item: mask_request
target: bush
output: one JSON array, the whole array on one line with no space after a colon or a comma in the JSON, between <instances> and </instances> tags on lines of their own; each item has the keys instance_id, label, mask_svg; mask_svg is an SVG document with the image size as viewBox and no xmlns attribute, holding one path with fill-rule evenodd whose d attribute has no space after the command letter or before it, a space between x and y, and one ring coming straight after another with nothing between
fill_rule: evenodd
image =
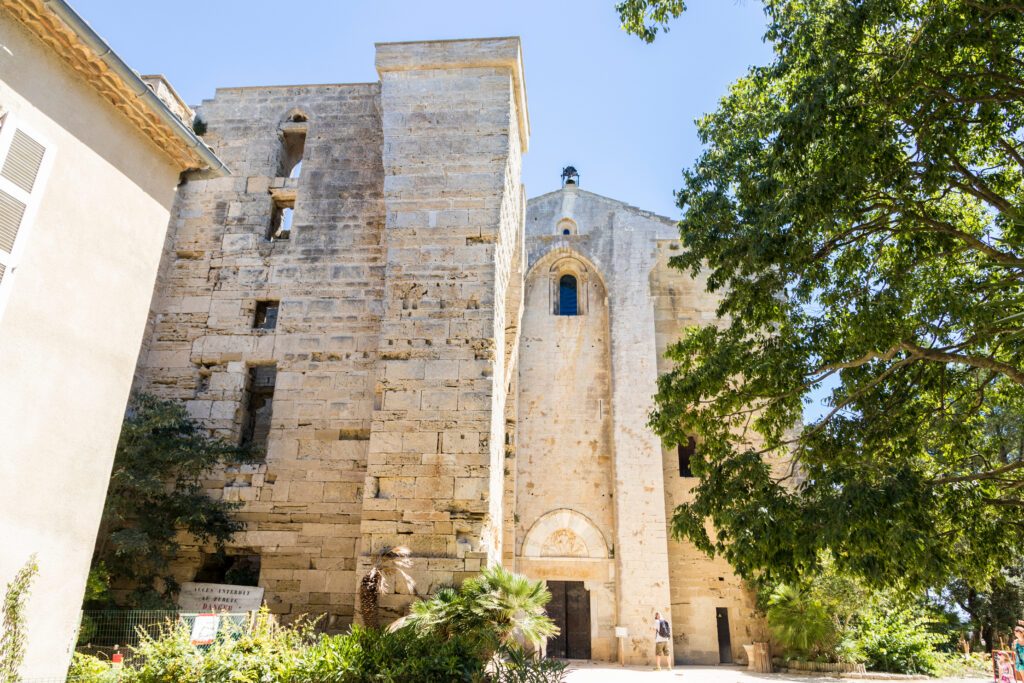
<instances>
[{"instance_id":1,"label":"bush","mask_svg":"<svg viewBox=\"0 0 1024 683\"><path fill-rule=\"evenodd\" d=\"M364 681L415 681L425 683L473 682L482 680L485 661L480 650L472 640L459 636L445 638L431 634L419 634L409 627L390 631L354 626L346 635L322 637L306 654L301 671L295 679L304 683L360 683Z\"/></svg>"},{"instance_id":2,"label":"bush","mask_svg":"<svg viewBox=\"0 0 1024 683\"><path fill-rule=\"evenodd\" d=\"M935 674L939 666L934 647L945 638L929 630L929 620L921 608L911 605L895 605L879 601L863 612L841 648L857 661L862 661L872 670L910 674Z\"/></svg>"},{"instance_id":3,"label":"bush","mask_svg":"<svg viewBox=\"0 0 1024 683\"><path fill-rule=\"evenodd\" d=\"M475 639L487 659L499 650L528 644L537 651L547 638L558 634L558 629L547 615L544 607L551 597L543 581L535 581L497 566L485 568L478 576L465 580L459 588L441 588L431 598L414 603L404 621L422 634L435 634L443 638L458 635Z\"/></svg>"},{"instance_id":4,"label":"bush","mask_svg":"<svg viewBox=\"0 0 1024 683\"><path fill-rule=\"evenodd\" d=\"M215 642L205 649L190 644L190 631L185 623L163 626L155 638L144 634L134 652L145 659L138 668L127 669L121 680L132 683L176 683L180 681L203 681L207 683L234 683L238 681L258 681L266 683L292 681L300 670L304 654L314 639L314 622L302 620L291 626L280 626L264 607L243 629L229 622L222 627Z\"/></svg>"},{"instance_id":5,"label":"bush","mask_svg":"<svg viewBox=\"0 0 1024 683\"><path fill-rule=\"evenodd\" d=\"M560 683L565 677L566 663L557 660L547 659L541 659L525 654L521 649L515 648L505 653L505 658L496 662L492 679L494 683Z\"/></svg>"},{"instance_id":6,"label":"bush","mask_svg":"<svg viewBox=\"0 0 1024 683\"><path fill-rule=\"evenodd\" d=\"M935 675L941 678L991 678L993 669L990 655L979 653L964 654L951 652L938 652L936 656L937 668Z\"/></svg>"},{"instance_id":7,"label":"bush","mask_svg":"<svg viewBox=\"0 0 1024 683\"><path fill-rule=\"evenodd\" d=\"M839 636L836 625L829 613L820 601L798 587L782 584L777 587L768 600L767 619L772 634L779 643L790 652L813 659L832 657Z\"/></svg>"},{"instance_id":8,"label":"bush","mask_svg":"<svg viewBox=\"0 0 1024 683\"><path fill-rule=\"evenodd\" d=\"M67 674L67 683L118 683L118 672L113 671L109 664L95 657L75 652Z\"/></svg>"},{"instance_id":9,"label":"bush","mask_svg":"<svg viewBox=\"0 0 1024 683\"><path fill-rule=\"evenodd\" d=\"M211 646L192 646L187 624L168 622L154 635L143 633L134 653L142 663L122 670L121 683L176 683L189 680L210 683L392 683L411 681L422 683L558 683L564 679L564 664L525 655L521 643L538 643L557 630L542 608L550 596L541 584L499 569L490 568L474 579L467 580L460 589L439 590L439 596L419 603L408 623L391 630L354 626L344 635L328 636L314 633L315 621L301 620L290 626L280 626L264 607L244 628L229 622L222 626ZM101 661L75 660L84 672L88 664L99 673L107 671ZM77 680L103 681L85 676Z\"/></svg>"}]
</instances>

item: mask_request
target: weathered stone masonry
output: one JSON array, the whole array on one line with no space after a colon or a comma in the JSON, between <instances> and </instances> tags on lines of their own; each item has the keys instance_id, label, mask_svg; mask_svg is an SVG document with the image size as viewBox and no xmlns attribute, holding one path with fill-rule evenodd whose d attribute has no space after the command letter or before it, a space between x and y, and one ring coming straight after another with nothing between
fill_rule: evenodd
<instances>
[{"instance_id":1,"label":"weathered stone masonry","mask_svg":"<svg viewBox=\"0 0 1024 683\"><path fill-rule=\"evenodd\" d=\"M353 615L357 557L385 544L404 543L415 552L419 593L455 580L500 557L507 366L506 320L519 321L515 276L521 278L523 197L518 164L528 133L518 39L378 45L379 84L221 89L197 111L208 127L206 138L236 174L228 179L196 181L181 188L139 371L139 384L156 393L186 401L190 412L223 437L237 439L246 417L246 389L251 367L275 364L276 374L266 464L240 467L207 484L213 494L246 502L232 553L260 555L260 578L274 612L329 612L332 625L347 623ZM295 205L289 240L267 240L274 203L283 199ZM306 136L300 177L290 179L281 159L297 127ZM280 301L276 329L253 330L253 314L259 300ZM178 578L191 581L205 550L186 543ZM383 608L401 611L408 595L384 598Z\"/></svg>"},{"instance_id":2,"label":"weathered stone masonry","mask_svg":"<svg viewBox=\"0 0 1024 683\"><path fill-rule=\"evenodd\" d=\"M716 301L696 281L666 265L678 235L672 221L570 185L526 203L519 173L530 132L519 40L501 39L378 44L379 83L222 89L196 109L209 128L205 138L235 174L229 178L189 181L178 193L137 375L137 386L180 401L215 434L265 447L266 461L217 473L205 484L211 495L242 501L244 528L228 551L257 569L270 608L278 614L326 613L328 628L342 628L354 619L358 581L371 554L387 545L408 545L413 552L412 589L399 580L380 602L382 619L398 617L412 600L497 562L545 581L574 586L577 637L595 659L616 657L615 626L627 627L626 658L636 663L652 660L654 610L672 619L676 661L719 662L715 609L730 611L731 649L738 659L759 628L748 593L726 567L667 537L667 519L693 486L645 424L663 352L687 321L713 320ZM178 580L217 575L212 549L183 537ZM576 284L575 309L559 316L560 279L568 274Z\"/></svg>"}]
</instances>

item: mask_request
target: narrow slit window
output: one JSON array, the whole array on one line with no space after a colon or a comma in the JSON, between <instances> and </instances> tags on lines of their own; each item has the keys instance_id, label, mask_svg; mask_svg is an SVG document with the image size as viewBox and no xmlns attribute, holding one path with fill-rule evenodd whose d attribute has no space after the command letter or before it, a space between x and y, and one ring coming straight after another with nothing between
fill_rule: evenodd
<instances>
[{"instance_id":1,"label":"narrow slit window","mask_svg":"<svg viewBox=\"0 0 1024 683\"><path fill-rule=\"evenodd\" d=\"M251 367L248 374L244 413L240 443L253 449L254 453L265 456L271 422L273 398L276 379L276 365L264 365Z\"/></svg>"},{"instance_id":2,"label":"narrow slit window","mask_svg":"<svg viewBox=\"0 0 1024 683\"><path fill-rule=\"evenodd\" d=\"M278 317L279 301L257 301L253 326L254 329L269 330L275 329Z\"/></svg>"},{"instance_id":3,"label":"narrow slit window","mask_svg":"<svg viewBox=\"0 0 1024 683\"><path fill-rule=\"evenodd\" d=\"M677 448L678 453L679 473L679 477L693 477L691 466L691 461L696 449L696 439L692 436L688 436L686 444L679 444Z\"/></svg>"},{"instance_id":4,"label":"narrow slit window","mask_svg":"<svg viewBox=\"0 0 1024 683\"><path fill-rule=\"evenodd\" d=\"M577 279L571 275L563 275L559 281L559 299L558 314L565 316L574 316L578 315L579 308L578 301L578 286Z\"/></svg>"},{"instance_id":5,"label":"narrow slit window","mask_svg":"<svg viewBox=\"0 0 1024 683\"><path fill-rule=\"evenodd\" d=\"M306 137L306 132L302 130L288 130L282 134L282 149L281 154L280 177L298 178L301 173Z\"/></svg>"},{"instance_id":6,"label":"narrow slit window","mask_svg":"<svg viewBox=\"0 0 1024 683\"><path fill-rule=\"evenodd\" d=\"M267 235L267 239L273 241L290 240L294 210L294 200L280 200L274 199L272 208L270 224Z\"/></svg>"}]
</instances>

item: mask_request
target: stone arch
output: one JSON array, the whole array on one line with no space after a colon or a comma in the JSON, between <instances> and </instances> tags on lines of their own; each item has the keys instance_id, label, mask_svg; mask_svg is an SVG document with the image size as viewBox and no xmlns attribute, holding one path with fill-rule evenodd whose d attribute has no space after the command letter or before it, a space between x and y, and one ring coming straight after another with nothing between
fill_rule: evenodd
<instances>
[{"instance_id":1,"label":"stone arch","mask_svg":"<svg viewBox=\"0 0 1024 683\"><path fill-rule=\"evenodd\" d=\"M548 312L554 314L559 314L559 282L563 276L570 275L576 279L578 302L576 315L586 315L592 305L601 304L608 293L603 278L591 261L575 250L568 247L556 247L548 252L532 266L526 276L527 287L533 286L536 281L546 278L549 294Z\"/></svg>"},{"instance_id":2,"label":"stone arch","mask_svg":"<svg viewBox=\"0 0 1024 683\"><path fill-rule=\"evenodd\" d=\"M284 114L280 120L280 124L299 123L307 123L309 120L309 115L307 111L298 107L293 107Z\"/></svg>"},{"instance_id":3,"label":"stone arch","mask_svg":"<svg viewBox=\"0 0 1024 683\"><path fill-rule=\"evenodd\" d=\"M594 523L585 515L567 508L561 508L544 514L534 523L524 537L521 557L527 558L578 557L596 559L607 559L609 555L608 546L602 533Z\"/></svg>"},{"instance_id":4,"label":"stone arch","mask_svg":"<svg viewBox=\"0 0 1024 683\"><path fill-rule=\"evenodd\" d=\"M556 223L556 234L565 236L578 234L578 225L574 219L567 217L563 217Z\"/></svg>"}]
</instances>

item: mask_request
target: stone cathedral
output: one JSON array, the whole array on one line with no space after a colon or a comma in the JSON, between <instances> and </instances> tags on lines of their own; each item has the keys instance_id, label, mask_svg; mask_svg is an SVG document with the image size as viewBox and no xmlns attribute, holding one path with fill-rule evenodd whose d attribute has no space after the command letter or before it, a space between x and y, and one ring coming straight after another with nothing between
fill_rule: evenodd
<instances>
[{"instance_id":1,"label":"stone cathedral","mask_svg":"<svg viewBox=\"0 0 1024 683\"><path fill-rule=\"evenodd\" d=\"M495 563L547 582L560 635L548 644L548 655L613 661L622 631L628 663L653 661L653 612L660 611L672 622L674 661L682 663L740 662L744 644L764 636L751 595L722 559L711 560L667 532L672 510L690 494L689 445L667 450L646 426L664 350L686 326L715 319L715 301L700 281L667 266L679 243L674 221L582 189L570 173L556 191L527 200L519 171L530 133L522 55L518 38L377 44L375 83L225 88L195 110L208 129L203 137L232 171L229 177L189 180L178 191L137 373L137 388L186 402L189 412L218 436L253 445L261 460L219 472L205 483L210 495L243 503L238 516L245 524L224 555L185 537L175 575L181 581L244 582L261 585L271 611L284 615L327 613L330 628L342 628L356 617L357 585L372 553L387 545L411 548L415 587L398 580L381 600L384 619L400 616L411 601Z\"/></svg>"}]
</instances>

